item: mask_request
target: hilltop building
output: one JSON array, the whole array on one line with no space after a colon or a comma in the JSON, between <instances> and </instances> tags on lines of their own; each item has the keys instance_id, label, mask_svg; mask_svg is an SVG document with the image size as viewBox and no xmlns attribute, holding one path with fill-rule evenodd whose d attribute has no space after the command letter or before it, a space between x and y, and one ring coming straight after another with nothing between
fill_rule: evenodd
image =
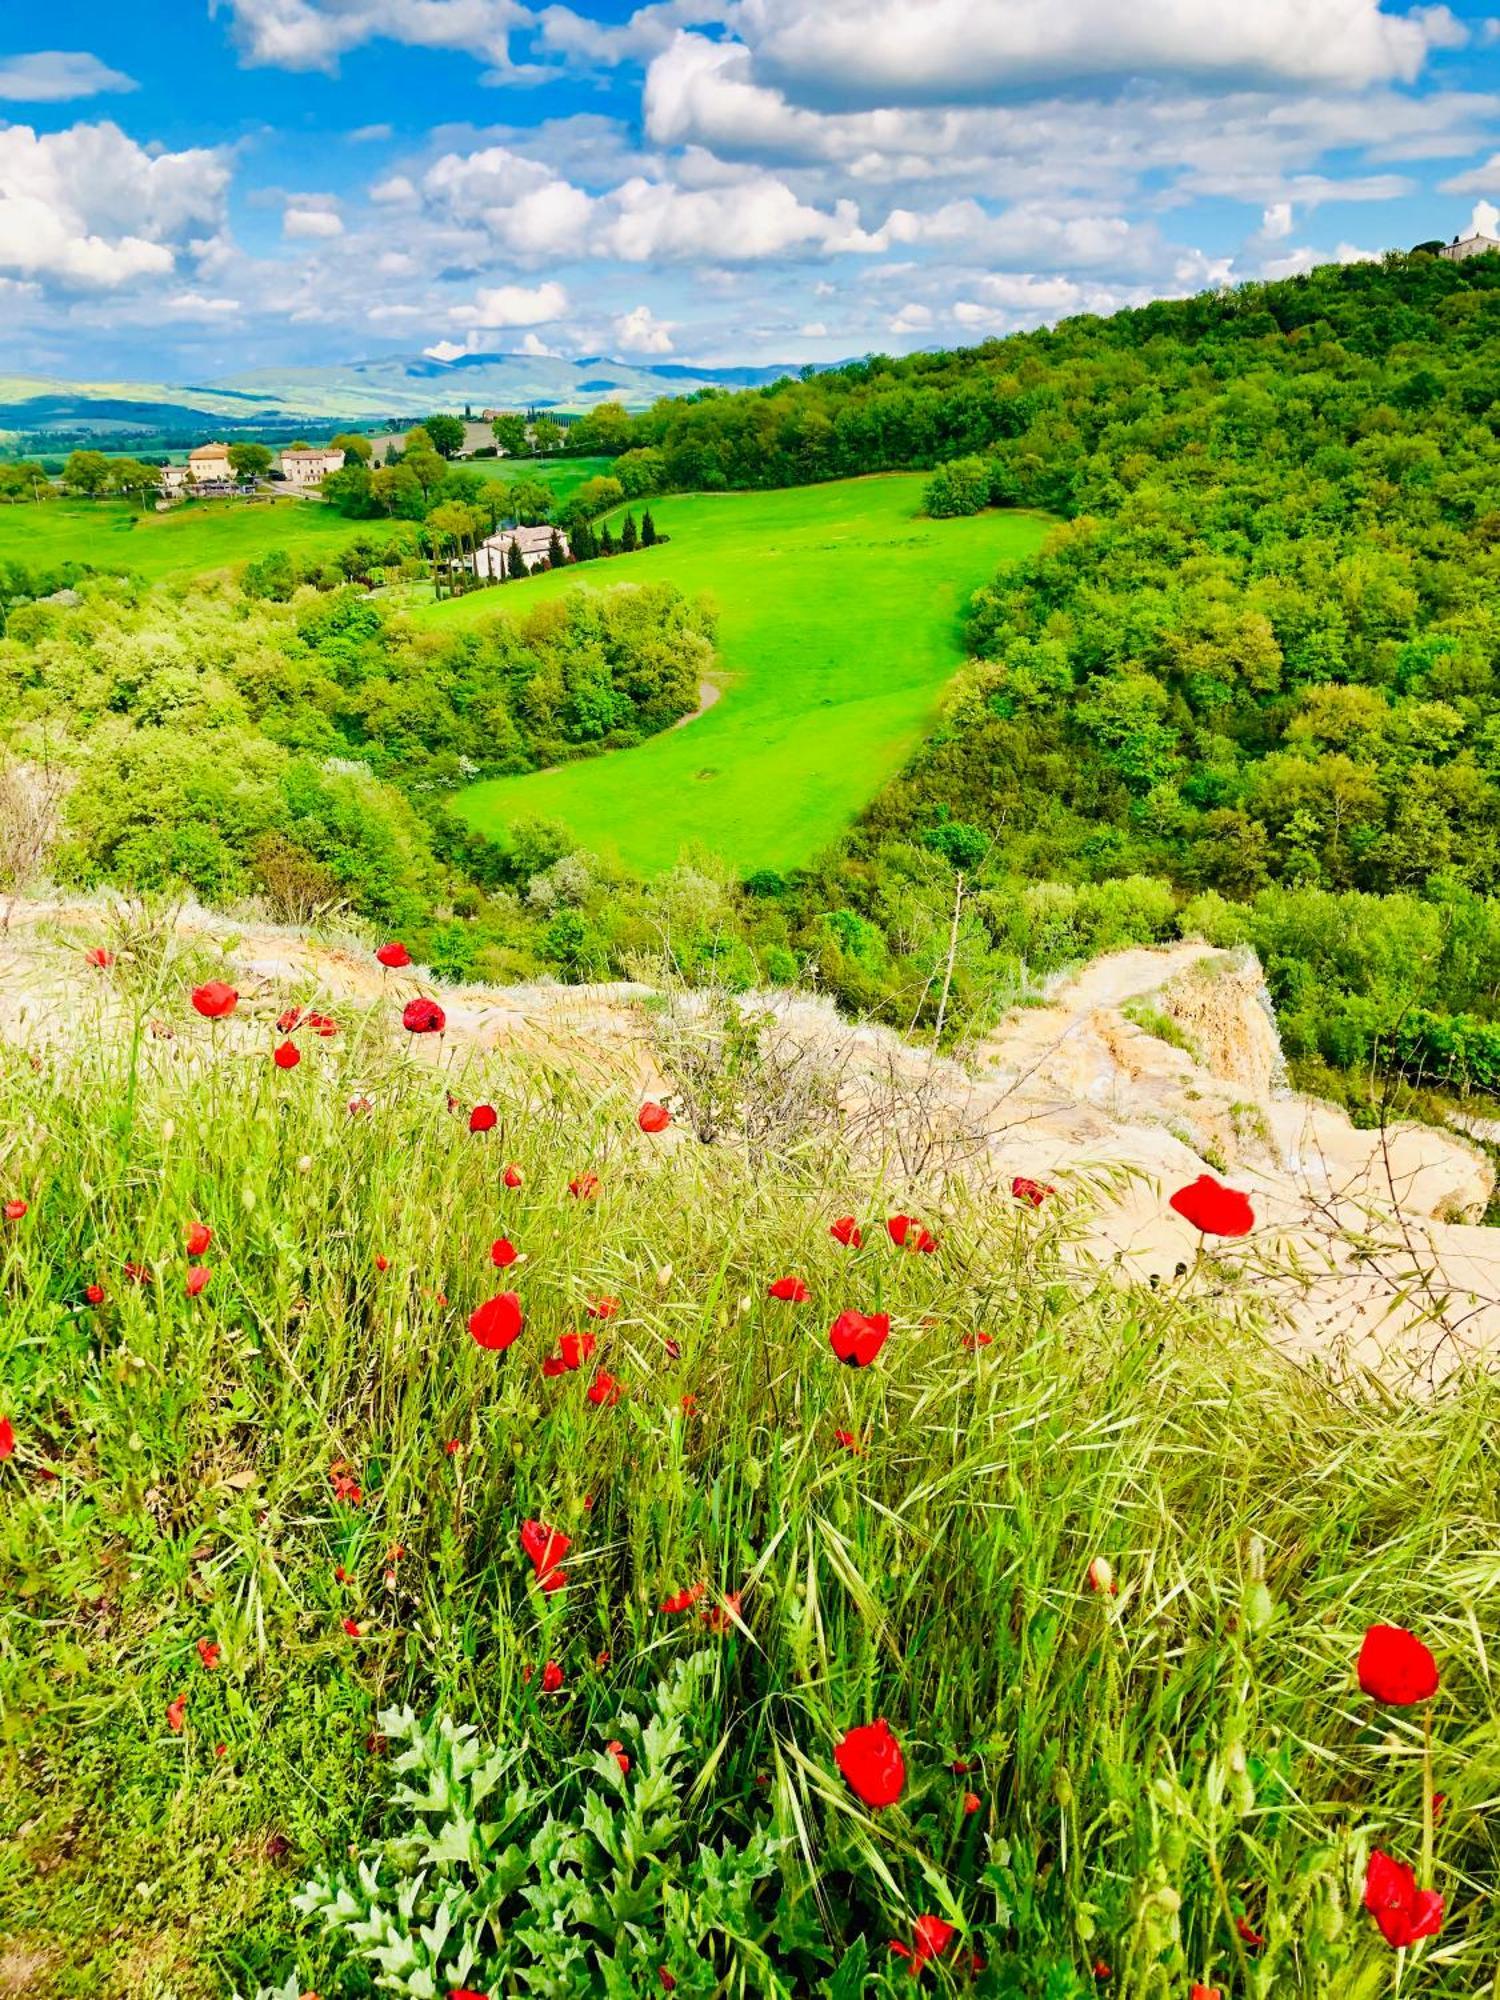
<instances>
[{"instance_id":1,"label":"hilltop building","mask_svg":"<svg viewBox=\"0 0 1500 2000\"><path fill-rule=\"evenodd\" d=\"M554 532L559 538L565 557L572 557L566 532L546 525L501 529L481 543L475 553L474 572L480 578L500 578L502 574L499 558L502 552L508 565L512 544L518 548L528 572L547 560Z\"/></svg>"},{"instance_id":2,"label":"hilltop building","mask_svg":"<svg viewBox=\"0 0 1500 2000\"><path fill-rule=\"evenodd\" d=\"M324 478L341 470L346 462L343 449L323 448L293 448L282 450L279 456L279 466L287 483L298 488L312 488L320 485Z\"/></svg>"},{"instance_id":3,"label":"hilltop building","mask_svg":"<svg viewBox=\"0 0 1500 2000\"><path fill-rule=\"evenodd\" d=\"M211 442L189 451L187 464L189 480L194 487L208 486L232 483L233 475L227 443Z\"/></svg>"},{"instance_id":4,"label":"hilltop building","mask_svg":"<svg viewBox=\"0 0 1500 2000\"><path fill-rule=\"evenodd\" d=\"M1490 253L1500 253L1500 241L1484 234L1476 233L1464 238L1454 237L1452 242L1439 248L1438 255L1448 260L1457 261Z\"/></svg>"}]
</instances>

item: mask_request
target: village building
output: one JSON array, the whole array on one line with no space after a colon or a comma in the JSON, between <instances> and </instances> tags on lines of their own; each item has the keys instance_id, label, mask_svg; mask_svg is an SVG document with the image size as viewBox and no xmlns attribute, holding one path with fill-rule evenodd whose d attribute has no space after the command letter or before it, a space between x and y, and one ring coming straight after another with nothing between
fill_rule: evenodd
<instances>
[{"instance_id":1,"label":"village building","mask_svg":"<svg viewBox=\"0 0 1500 2000\"><path fill-rule=\"evenodd\" d=\"M188 485L190 474L187 464L169 463L160 468L159 485L163 494L170 498L180 496Z\"/></svg>"},{"instance_id":2,"label":"village building","mask_svg":"<svg viewBox=\"0 0 1500 2000\"><path fill-rule=\"evenodd\" d=\"M508 571L513 546L518 549L528 572L548 560L554 533L561 544L565 558L572 558L566 531L545 525L501 529L481 543L476 550L473 564L475 573L481 579L500 580ZM506 568L502 570L500 558L503 552Z\"/></svg>"},{"instance_id":3,"label":"village building","mask_svg":"<svg viewBox=\"0 0 1500 2000\"><path fill-rule=\"evenodd\" d=\"M1458 261L1486 254L1500 252L1500 242L1490 236L1476 233L1464 238L1455 237L1452 242L1441 247L1438 254L1447 260Z\"/></svg>"},{"instance_id":4,"label":"village building","mask_svg":"<svg viewBox=\"0 0 1500 2000\"><path fill-rule=\"evenodd\" d=\"M341 470L345 463L345 453L341 448L287 448L279 454L280 469L288 485L304 489L318 487L326 477Z\"/></svg>"},{"instance_id":5,"label":"village building","mask_svg":"<svg viewBox=\"0 0 1500 2000\"><path fill-rule=\"evenodd\" d=\"M232 484L233 476L227 443L212 442L193 449L188 455L187 472L191 484L196 487Z\"/></svg>"}]
</instances>

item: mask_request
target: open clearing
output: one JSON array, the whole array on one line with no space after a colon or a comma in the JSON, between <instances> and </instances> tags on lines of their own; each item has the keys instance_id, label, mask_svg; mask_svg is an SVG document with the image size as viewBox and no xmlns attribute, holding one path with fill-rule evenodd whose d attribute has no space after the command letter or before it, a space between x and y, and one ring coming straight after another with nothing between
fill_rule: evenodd
<instances>
[{"instance_id":1,"label":"open clearing","mask_svg":"<svg viewBox=\"0 0 1500 2000\"><path fill-rule=\"evenodd\" d=\"M314 500L276 499L196 501L164 513L146 512L127 502L65 499L0 508L0 561L15 560L30 569L78 561L104 573L130 573L150 582L179 580L254 559L276 548L331 552L349 543L366 524L350 521Z\"/></svg>"},{"instance_id":2,"label":"open clearing","mask_svg":"<svg viewBox=\"0 0 1500 2000\"><path fill-rule=\"evenodd\" d=\"M962 659L961 616L969 595L1005 561L1036 549L1050 523L1041 515L1011 511L943 522L918 516L923 475L896 475L754 494L667 496L651 504L659 527L674 538L669 546L530 580L511 594L484 592L423 609L422 620L457 627L528 607L549 594L661 578L711 598L719 614L720 675L725 696L691 723L633 748L518 777L484 781L455 795L454 808L477 829L492 835L517 818L560 820L586 845L646 874L672 867L686 846L699 841L742 872L802 866L832 840L918 744L931 722L940 692Z\"/></svg>"}]
</instances>

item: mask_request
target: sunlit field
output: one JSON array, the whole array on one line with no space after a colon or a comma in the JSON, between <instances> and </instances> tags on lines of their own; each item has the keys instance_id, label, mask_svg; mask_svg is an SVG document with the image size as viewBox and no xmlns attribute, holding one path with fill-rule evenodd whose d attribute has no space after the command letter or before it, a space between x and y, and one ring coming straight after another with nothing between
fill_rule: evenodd
<instances>
[{"instance_id":1,"label":"sunlit field","mask_svg":"<svg viewBox=\"0 0 1500 2000\"><path fill-rule=\"evenodd\" d=\"M962 660L961 619L970 597L1003 560L1032 553L1050 525L1040 514L993 511L964 520L932 520L920 515L921 475L900 475L764 493L666 496L649 504L670 544L443 603L421 614L449 629L582 585L595 588L660 577L712 600L719 614L721 700L692 724L604 758L474 785L455 797L454 808L480 831L495 833L516 818L560 820L588 849L618 856L635 872L653 873L672 866L686 846L699 841L743 873L802 865L839 834L930 730L942 688ZM618 533L624 509L607 518Z\"/></svg>"},{"instance_id":2,"label":"sunlit field","mask_svg":"<svg viewBox=\"0 0 1500 2000\"><path fill-rule=\"evenodd\" d=\"M146 926L57 941L77 997L0 1054L3 1554L0 1992L153 2000L256 1994L857 1994L956 1990L1003 1996L1492 1995L1497 1958L1500 1588L1494 1382L1422 1406L1293 1370L1229 1323L1210 1283L1143 1291L1061 1273L1081 1193L906 1185L846 1151L835 1124L765 1116L770 1083L753 1023L703 1044L695 1074L716 1076L717 1142L649 1113L628 1065L527 1053L463 1055L421 1003L455 1001L399 969L363 1014L269 981L208 1020L190 996L224 964ZM1373 1662L1365 1631L1408 1627L1435 1659L1435 1692L1417 1653Z\"/></svg>"}]
</instances>

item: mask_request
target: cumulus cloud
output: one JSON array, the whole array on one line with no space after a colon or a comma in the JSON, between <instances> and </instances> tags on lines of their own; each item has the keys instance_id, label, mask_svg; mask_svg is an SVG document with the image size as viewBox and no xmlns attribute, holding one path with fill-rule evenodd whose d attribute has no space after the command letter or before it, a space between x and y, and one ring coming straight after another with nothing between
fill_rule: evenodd
<instances>
[{"instance_id":1,"label":"cumulus cloud","mask_svg":"<svg viewBox=\"0 0 1500 2000\"><path fill-rule=\"evenodd\" d=\"M1414 81L1433 49L1461 45L1467 33L1446 6L1423 6L1401 15L1385 12L1380 0L1256 0L1254 5L1226 9L1221 0L1156 0L1149 6L1121 6L1118 0L925 0L825 0L814 9L797 0L744 0L735 15L735 30L754 53L757 74L806 102L882 105L966 101L1023 85L1163 75L1337 83L1354 89L1383 81Z\"/></svg>"},{"instance_id":2,"label":"cumulus cloud","mask_svg":"<svg viewBox=\"0 0 1500 2000\"><path fill-rule=\"evenodd\" d=\"M592 67L643 61L668 46L679 28L728 21L734 12L733 0L659 0L635 10L624 23L614 24L598 21L560 4L544 7L539 17L540 42L551 51Z\"/></svg>"},{"instance_id":3,"label":"cumulus cloud","mask_svg":"<svg viewBox=\"0 0 1500 2000\"><path fill-rule=\"evenodd\" d=\"M46 51L0 58L0 101L46 103L65 102L104 93L132 92L139 87L132 78L85 52Z\"/></svg>"},{"instance_id":4,"label":"cumulus cloud","mask_svg":"<svg viewBox=\"0 0 1500 2000\"><path fill-rule=\"evenodd\" d=\"M425 49L465 52L490 65L490 75L497 80L527 73L510 59L509 38L512 30L530 25L531 16L519 0L221 0L231 18L234 38L246 63L297 71L318 70L335 75L341 56L378 37ZM219 11L220 0L210 0L211 11Z\"/></svg>"},{"instance_id":5,"label":"cumulus cloud","mask_svg":"<svg viewBox=\"0 0 1500 2000\"><path fill-rule=\"evenodd\" d=\"M1291 202L1284 201L1273 204L1265 209L1262 216L1261 235L1269 240L1278 240L1290 235L1293 224L1293 211Z\"/></svg>"},{"instance_id":6,"label":"cumulus cloud","mask_svg":"<svg viewBox=\"0 0 1500 2000\"><path fill-rule=\"evenodd\" d=\"M344 233L343 219L329 197L294 197L287 204L283 212L282 226L284 235L293 240L324 240L340 236Z\"/></svg>"},{"instance_id":7,"label":"cumulus cloud","mask_svg":"<svg viewBox=\"0 0 1500 2000\"><path fill-rule=\"evenodd\" d=\"M628 353L662 354L674 351L671 336L673 323L656 320L649 307L643 304L615 318L613 324L614 340L620 351Z\"/></svg>"},{"instance_id":8,"label":"cumulus cloud","mask_svg":"<svg viewBox=\"0 0 1500 2000\"><path fill-rule=\"evenodd\" d=\"M558 321L568 312L568 295L563 286L555 281L547 281L533 288L512 284L480 289L473 303L454 308L449 316L456 322L479 329L495 329L531 326Z\"/></svg>"},{"instance_id":9,"label":"cumulus cloud","mask_svg":"<svg viewBox=\"0 0 1500 2000\"><path fill-rule=\"evenodd\" d=\"M175 153L143 148L110 122L42 134L19 124L0 129L0 272L85 289L109 289L173 272L181 248L221 225L231 169L219 149L196 149Z\"/></svg>"}]
</instances>

